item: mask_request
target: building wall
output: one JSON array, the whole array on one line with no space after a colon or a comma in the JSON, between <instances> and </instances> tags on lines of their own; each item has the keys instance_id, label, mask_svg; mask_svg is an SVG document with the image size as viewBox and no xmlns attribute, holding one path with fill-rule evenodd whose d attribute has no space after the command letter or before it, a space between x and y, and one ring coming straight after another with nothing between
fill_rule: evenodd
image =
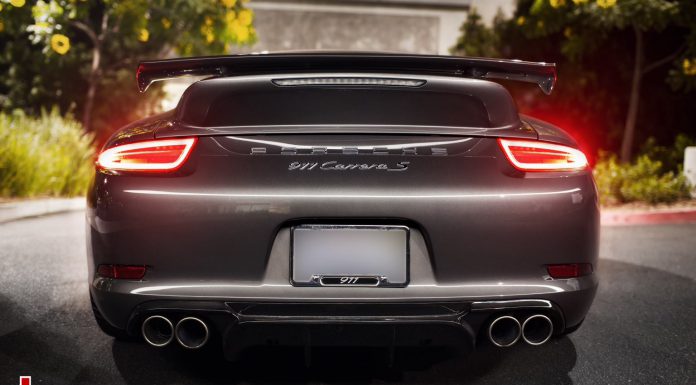
<instances>
[{"instance_id":1,"label":"building wall","mask_svg":"<svg viewBox=\"0 0 696 385\"><path fill-rule=\"evenodd\" d=\"M255 12L254 23L259 39L252 47L234 47L232 53L242 53L299 50L334 50L379 51L447 55L459 36L459 28L466 18L471 0L259 0L253 0L248 4ZM164 110L174 108L186 88L198 78L183 78L168 82L164 86L166 95L162 103Z\"/></svg>"},{"instance_id":2,"label":"building wall","mask_svg":"<svg viewBox=\"0 0 696 385\"><path fill-rule=\"evenodd\" d=\"M438 18L431 16L382 15L327 11L257 10L255 26L259 35L259 40L249 51L322 50L394 51L418 53L438 53Z\"/></svg>"},{"instance_id":3,"label":"building wall","mask_svg":"<svg viewBox=\"0 0 696 385\"><path fill-rule=\"evenodd\" d=\"M255 0L248 3L255 12L255 24L259 37L258 42L251 48L235 49L235 52L251 52L318 49L341 50L390 51L431 54L447 54L459 35L459 28L466 18L469 0L439 2L435 1L410 1L394 2L379 0L353 2L349 1Z\"/></svg>"}]
</instances>

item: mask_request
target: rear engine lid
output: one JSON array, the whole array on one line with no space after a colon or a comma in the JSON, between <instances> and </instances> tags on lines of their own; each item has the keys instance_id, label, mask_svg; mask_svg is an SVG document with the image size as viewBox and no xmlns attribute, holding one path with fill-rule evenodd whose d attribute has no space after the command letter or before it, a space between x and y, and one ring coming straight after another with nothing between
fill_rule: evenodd
<instances>
[{"instance_id":1,"label":"rear engine lid","mask_svg":"<svg viewBox=\"0 0 696 385\"><path fill-rule=\"evenodd\" d=\"M483 80L434 76L418 76L379 74L281 74L273 75L215 78L197 82L187 89L178 106L173 124L158 131L156 137L196 135L301 134L412 134L502 136L536 138L534 131L520 121L513 99L505 88L499 84Z\"/></svg>"}]
</instances>

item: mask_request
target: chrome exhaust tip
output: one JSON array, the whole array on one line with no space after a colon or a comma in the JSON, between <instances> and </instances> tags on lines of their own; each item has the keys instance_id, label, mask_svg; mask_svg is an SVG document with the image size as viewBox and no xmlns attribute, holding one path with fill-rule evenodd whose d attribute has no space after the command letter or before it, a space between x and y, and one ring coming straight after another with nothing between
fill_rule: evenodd
<instances>
[{"instance_id":1,"label":"chrome exhaust tip","mask_svg":"<svg viewBox=\"0 0 696 385\"><path fill-rule=\"evenodd\" d=\"M549 317L541 314L536 314L527 318L522 325L522 336L525 342L531 345L537 346L546 343L551 337L553 333L553 324Z\"/></svg>"},{"instance_id":2,"label":"chrome exhaust tip","mask_svg":"<svg viewBox=\"0 0 696 385\"><path fill-rule=\"evenodd\" d=\"M146 342L151 345L157 347L163 347L169 344L174 338L173 326L170 320L165 317L158 315L154 315L149 317L142 323L141 330L142 335Z\"/></svg>"},{"instance_id":3,"label":"chrome exhaust tip","mask_svg":"<svg viewBox=\"0 0 696 385\"><path fill-rule=\"evenodd\" d=\"M499 347L508 347L513 345L520 339L522 328L518 320L511 316L500 316L491 322L488 329L488 336L490 341L495 345Z\"/></svg>"},{"instance_id":4,"label":"chrome exhaust tip","mask_svg":"<svg viewBox=\"0 0 696 385\"><path fill-rule=\"evenodd\" d=\"M179 344L188 349L197 349L203 346L208 341L209 335L209 330L205 322L195 317L187 317L180 320L176 325L174 334Z\"/></svg>"}]
</instances>

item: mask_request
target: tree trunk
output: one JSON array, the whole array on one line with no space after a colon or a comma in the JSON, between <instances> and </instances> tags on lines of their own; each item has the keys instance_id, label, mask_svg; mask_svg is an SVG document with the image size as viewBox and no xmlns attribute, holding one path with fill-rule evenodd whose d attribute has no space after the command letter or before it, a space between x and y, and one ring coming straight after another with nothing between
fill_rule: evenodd
<instances>
[{"instance_id":1,"label":"tree trunk","mask_svg":"<svg viewBox=\"0 0 696 385\"><path fill-rule=\"evenodd\" d=\"M88 88L87 90L82 118L82 123L85 130L90 132L91 128L91 118L98 81L98 76L100 65L101 54L100 49L100 45L94 45L92 53L92 62L90 72L88 79Z\"/></svg>"},{"instance_id":2,"label":"tree trunk","mask_svg":"<svg viewBox=\"0 0 696 385\"><path fill-rule=\"evenodd\" d=\"M634 25L635 39L636 37L634 64L630 95L621 148L621 161L625 163L631 161L636 122L639 109L640 94L641 82L643 74L644 50L643 33Z\"/></svg>"},{"instance_id":3,"label":"tree trunk","mask_svg":"<svg viewBox=\"0 0 696 385\"><path fill-rule=\"evenodd\" d=\"M85 32L89 37L93 44L92 53L92 61L90 71L88 78L88 88L86 93L82 119L83 128L87 131L91 131L91 126L92 114L97 88L99 81L101 58L101 48L107 32L108 22L108 13L105 9L102 15L99 33L98 35L87 25L78 21L74 21L73 24Z\"/></svg>"}]
</instances>

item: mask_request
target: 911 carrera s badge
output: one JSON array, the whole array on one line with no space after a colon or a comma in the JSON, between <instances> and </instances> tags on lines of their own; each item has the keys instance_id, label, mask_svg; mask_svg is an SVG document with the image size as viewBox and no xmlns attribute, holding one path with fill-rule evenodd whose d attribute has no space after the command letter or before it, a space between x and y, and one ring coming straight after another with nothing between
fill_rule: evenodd
<instances>
[{"instance_id":1,"label":"911 carrera s badge","mask_svg":"<svg viewBox=\"0 0 696 385\"><path fill-rule=\"evenodd\" d=\"M328 161L323 163L315 162L293 162L288 165L288 170L310 171L314 170L331 171L349 171L353 170L364 171L374 170L379 171L404 171L408 169L410 162L406 161L398 162L392 165L384 163L341 163L337 161Z\"/></svg>"}]
</instances>

